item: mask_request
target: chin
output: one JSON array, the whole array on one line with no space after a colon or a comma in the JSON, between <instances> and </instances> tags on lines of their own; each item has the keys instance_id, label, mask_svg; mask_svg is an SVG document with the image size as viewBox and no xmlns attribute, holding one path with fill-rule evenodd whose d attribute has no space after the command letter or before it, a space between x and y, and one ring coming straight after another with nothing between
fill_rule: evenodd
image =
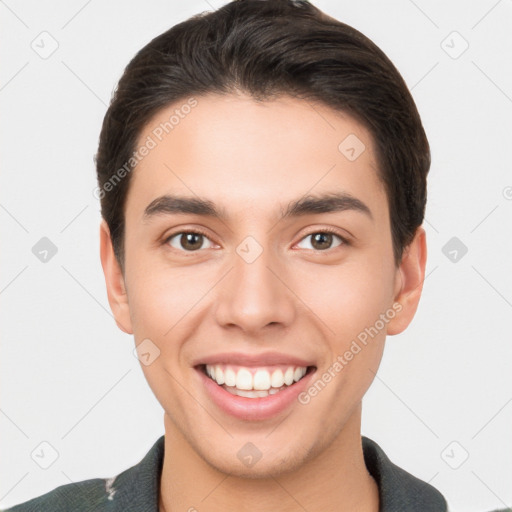
<instances>
[{"instance_id":1,"label":"chin","mask_svg":"<svg viewBox=\"0 0 512 512\"><path fill-rule=\"evenodd\" d=\"M210 465L220 472L238 478L254 480L260 480L276 478L288 473L291 473L296 470L302 465L304 461L278 458L273 458L267 457L267 460L264 460L265 456L262 456L262 458L252 466L244 467L237 458L235 463L233 459L218 461L209 461Z\"/></svg>"}]
</instances>

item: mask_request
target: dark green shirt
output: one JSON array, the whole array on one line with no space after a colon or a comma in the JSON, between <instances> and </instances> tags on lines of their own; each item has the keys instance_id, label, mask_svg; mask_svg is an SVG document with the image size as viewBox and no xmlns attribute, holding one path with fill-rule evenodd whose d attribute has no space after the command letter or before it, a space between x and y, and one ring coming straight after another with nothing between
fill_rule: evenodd
<instances>
[{"instance_id":1,"label":"dark green shirt","mask_svg":"<svg viewBox=\"0 0 512 512\"><path fill-rule=\"evenodd\" d=\"M159 484L163 465L164 447L164 435L155 442L142 461L113 478L107 479L97 478L63 485L41 496L10 508L3 512L69 512L158 512ZM445 499L435 488L410 474L392 463L379 446L369 438L362 437L364 458L368 470L377 483L379 490L380 512L447 512L447 505Z\"/></svg>"}]
</instances>

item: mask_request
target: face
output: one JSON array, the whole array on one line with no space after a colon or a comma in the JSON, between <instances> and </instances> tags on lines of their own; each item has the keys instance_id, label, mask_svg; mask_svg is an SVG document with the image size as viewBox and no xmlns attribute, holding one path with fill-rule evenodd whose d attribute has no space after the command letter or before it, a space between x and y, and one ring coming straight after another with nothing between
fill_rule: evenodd
<instances>
[{"instance_id":1,"label":"face","mask_svg":"<svg viewBox=\"0 0 512 512\"><path fill-rule=\"evenodd\" d=\"M222 471L242 476L270 476L297 469L329 448L360 415L360 402L379 368L386 334L400 332L412 318L419 298L424 261L424 237L418 235L398 267L394 261L387 199L369 132L352 118L321 105L286 97L260 104L247 96L196 96L197 105L159 140L154 129L167 121L179 105L160 111L140 135L140 145L152 138L156 143L133 171L125 208L125 267L122 275L112 254L107 227L102 228L102 256L110 302L118 323L146 353L142 370L166 414L166 424L207 464ZM261 457L254 466L247 462L253 457Z\"/></svg>"}]
</instances>

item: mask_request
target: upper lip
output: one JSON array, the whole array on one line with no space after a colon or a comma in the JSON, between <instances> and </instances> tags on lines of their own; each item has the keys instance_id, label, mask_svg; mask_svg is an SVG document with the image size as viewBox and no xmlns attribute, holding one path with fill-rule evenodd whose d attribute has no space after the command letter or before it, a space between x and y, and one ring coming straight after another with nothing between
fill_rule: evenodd
<instances>
[{"instance_id":1,"label":"upper lip","mask_svg":"<svg viewBox=\"0 0 512 512\"><path fill-rule=\"evenodd\" d=\"M205 365L228 364L251 367L261 366L286 365L303 367L314 366L312 362L299 357L277 352L269 352L258 354L247 354L231 352L226 352L203 357L194 362L192 366Z\"/></svg>"}]
</instances>

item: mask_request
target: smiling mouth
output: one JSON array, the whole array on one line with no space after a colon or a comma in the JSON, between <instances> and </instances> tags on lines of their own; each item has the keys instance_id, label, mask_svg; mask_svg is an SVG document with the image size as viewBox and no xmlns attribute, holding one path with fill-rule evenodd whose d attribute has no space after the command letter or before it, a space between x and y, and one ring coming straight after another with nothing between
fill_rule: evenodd
<instances>
[{"instance_id":1,"label":"smiling mouth","mask_svg":"<svg viewBox=\"0 0 512 512\"><path fill-rule=\"evenodd\" d=\"M217 384L228 392L234 395L247 398L264 398L278 393L292 386L298 382L308 374L316 370L315 366L302 366L284 365L265 367L251 367L239 366L228 364L221 364L207 365L203 364L198 367L203 373Z\"/></svg>"}]
</instances>

